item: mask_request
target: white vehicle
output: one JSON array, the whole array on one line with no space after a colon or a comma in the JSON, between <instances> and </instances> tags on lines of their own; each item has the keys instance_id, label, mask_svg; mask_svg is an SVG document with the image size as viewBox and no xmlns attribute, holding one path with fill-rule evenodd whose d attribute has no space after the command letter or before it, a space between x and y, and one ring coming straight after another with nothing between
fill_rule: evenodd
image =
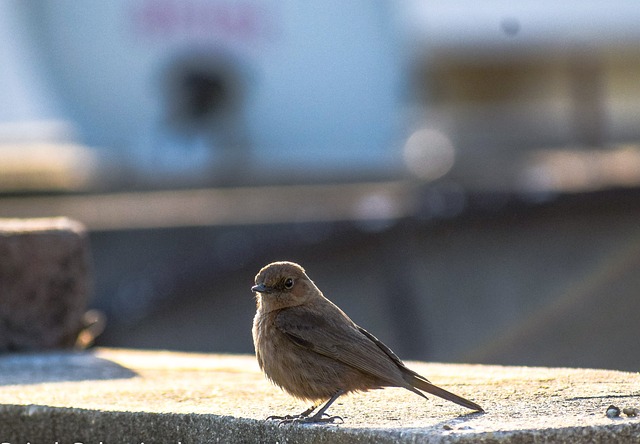
<instances>
[{"instance_id":1,"label":"white vehicle","mask_svg":"<svg viewBox=\"0 0 640 444\"><path fill-rule=\"evenodd\" d=\"M111 172L101 177L135 185L182 185L305 181L329 177L383 176L399 166L393 148L401 129L398 113L403 74L389 3L367 1L325 2L205 0L23 1L4 1L0 6L2 44L9 56L0 75L0 102L17 104L3 109L0 120L7 123L29 122L36 132L60 145L62 140L85 147L100 165ZM27 142L37 139L32 133L24 135Z\"/></svg>"}]
</instances>

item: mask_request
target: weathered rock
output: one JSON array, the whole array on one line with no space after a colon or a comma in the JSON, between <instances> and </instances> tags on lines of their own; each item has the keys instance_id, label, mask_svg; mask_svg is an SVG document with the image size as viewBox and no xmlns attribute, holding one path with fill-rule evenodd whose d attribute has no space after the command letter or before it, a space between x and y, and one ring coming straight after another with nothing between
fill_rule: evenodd
<instances>
[{"instance_id":1,"label":"weathered rock","mask_svg":"<svg viewBox=\"0 0 640 444\"><path fill-rule=\"evenodd\" d=\"M81 329L90 289L89 254L88 242L84 228L80 223L64 218L49 218L45 219L0 219L0 352L55 349L73 346Z\"/></svg>"}]
</instances>

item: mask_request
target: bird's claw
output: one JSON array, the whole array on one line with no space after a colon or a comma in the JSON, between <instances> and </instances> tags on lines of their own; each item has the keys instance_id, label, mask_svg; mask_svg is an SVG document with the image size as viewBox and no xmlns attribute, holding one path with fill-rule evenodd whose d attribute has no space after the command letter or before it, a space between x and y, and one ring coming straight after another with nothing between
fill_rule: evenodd
<instances>
[{"instance_id":1,"label":"bird's claw","mask_svg":"<svg viewBox=\"0 0 640 444\"><path fill-rule=\"evenodd\" d=\"M266 418L267 421L274 420L284 421L287 420L293 420L293 419L301 417L301 415L287 415L283 416L271 415Z\"/></svg>"},{"instance_id":2,"label":"bird's claw","mask_svg":"<svg viewBox=\"0 0 640 444\"><path fill-rule=\"evenodd\" d=\"M278 420L278 426L295 423L298 424L324 424L328 423L330 424L336 421L340 421L340 423L344 423L344 419L339 416L330 416L325 413L321 416L315 415L311 416L295 415L275 416L271 416L267 417L267 420Z\"/></svg>"}]
</instances>

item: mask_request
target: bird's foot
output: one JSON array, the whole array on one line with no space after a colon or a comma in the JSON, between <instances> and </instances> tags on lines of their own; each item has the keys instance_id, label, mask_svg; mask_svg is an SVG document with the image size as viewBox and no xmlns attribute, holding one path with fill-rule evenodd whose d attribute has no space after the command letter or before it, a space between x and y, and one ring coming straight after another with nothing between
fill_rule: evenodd
<instances>
[{"instance_id":1,"label":"bird's foot","mask_svg":"<svg viewBox=\"0 0 640 444\"><path fill-rule=\"evenodd\" d=\"M344 423L343 417L337 416L330 416L325 413L321 415L316 414L312 416L295 415L275 416L269 416L266 420L278 420L278 426L286 424L290 424L294 423L299 424L331 424L337 421L340 421L340 423Z\"/></svg>"},{"instance_id":2,"label":"bird's foot","mask_svg":"<svg viewBox=\"0 0 640 444\"><path fill-rule=\"evenodd\" d=\"M326 413L321 415L316 414L316 415L310 417L302 418L292 421L294 422L306 424L323 423L334 424L337 420L340 423L344 423L344 419L339 416L330 416Z\"/></svg>"},{"instance_id":3,"label":"bird's foot","mask_svg":"<svg viewBox=\"0 0 640 444\"><path fill-rule=\"evenodd\" d=\"M267 421L273 420L284 421L290 421L298 418L302 418L304 416L300 415L287 415L283 416L271 415L266 418Z\"/></svg>"}]
</instances>

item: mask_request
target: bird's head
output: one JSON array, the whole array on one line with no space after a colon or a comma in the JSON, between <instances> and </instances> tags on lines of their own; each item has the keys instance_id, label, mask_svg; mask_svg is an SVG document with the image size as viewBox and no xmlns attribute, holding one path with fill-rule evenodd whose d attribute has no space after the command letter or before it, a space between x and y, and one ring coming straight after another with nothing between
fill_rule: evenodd
<instances>
[{"instance_id":1,"label":"bird's head","mask_svg":"<svg viewBox=\"0 0 640 444\"><path fill-rule=\"evenodd\" d=\"M251 289L256 295L259 306L267 311L294 306L301 305L316 297L321 294L315 285L307 276L304 269L296 263L282 261L280 262L274 262L262 268L255 278L255 284Z\"/></svg>"}]
</instances>

